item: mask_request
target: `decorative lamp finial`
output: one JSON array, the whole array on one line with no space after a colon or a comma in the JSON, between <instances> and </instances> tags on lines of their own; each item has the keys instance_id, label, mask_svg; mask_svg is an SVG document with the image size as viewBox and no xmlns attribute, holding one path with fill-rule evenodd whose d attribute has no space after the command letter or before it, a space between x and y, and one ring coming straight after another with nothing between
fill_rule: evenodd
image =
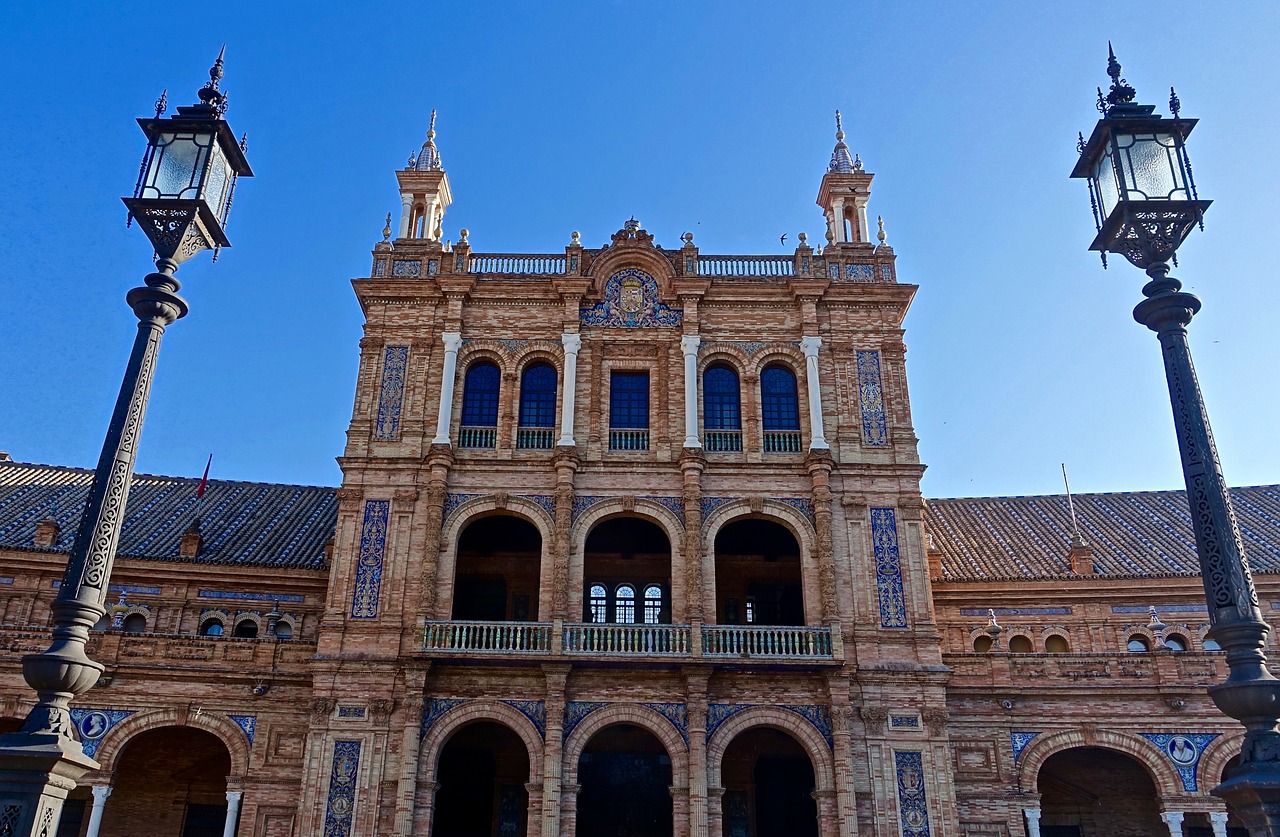
<instances>
[{"instance_id":1,"label":"decorative lamp finial","mask_svg":"<svg viewBox=\"0 0 1280 837\"><path fill-rule=\"evenodd\" d=\"M464 244L469 246L468 235L469 237L469 230L463 227L460 231L460 235L459 244L464 246Z\"/></svg>"},{"instance_id":2,"label":"decorative lamp finial","mask_svg":"<svg viewBox=\"0 0 1280 837\"><path fill-rule=\"evenodd\" d=\"M227 106L227 95L219 89L219 83L224 74L225 42L209 72L210 80L198 92L198 97L203 105L213 108L219 114L225 113Z\"/></svg>"},{"instance_id":3,"label":"decorative lamp finial","mask_svg":"<svg viewBox=\"0 0 1280 837\"><path fill-rule=\"evenodd\" d=\"M807 233L802 231L803 232L799 232L797 236L801 246L807 246Z\"/></svg>"},{"instance_id":4,"label":"decorative lamp finial","mask_svg":"<svg viewBox=\"0 0 1280 837\"><path fill-rule=\"evenodd\" d=\"M837 109L835 113L837 132L836 130L836 140L843 140L845 137L842 127L842 117L840 111Z\"/></svg>"},{"instance_id":5,"label":"decorative lamp finial","mask_svg":"<svg viewBox=\"0 0 1280 837\"><path fill-rule=\"evenodd\" d=\"M391 225L392 215L389 211L387 214L384 228L382 232L383 237L383 241L389 241L392 231Z\"/></svg>"},{"instance_id":6,"label":"decorative lamp finial","mask_svg":"<svg viewBox=\"0 0 1280 837\"><path fill-rule=\"evenodd\" d=\"M693 233L686 231L681 237L685 244L685 246L692 246L693 241L694 237Z\"/></svg>"},{"instance_id":7,"label":"decorative lamp finial","mask_svg":"<svg viewBox=\"0 0 1280 837\"><path fill-rule=\"evenodd\" d=\"M853 165L854 171L863 171L863 164L860 158L860 155L855 154Z\"/></svg>"},{"instance_id":8,"label":"decorative lamp finial","mask_svg":"<svg viewBox=\"0 0 1280 837\"><path fill-rule=\"evenodd\" d=\"M878 215L877 218L878 230L877 235L877 239L880 245L884 245L888 239L885 230L883 217Z\"/></svg>"},{"instance_id":9,"label":"decorative lamp finial","mask_svg":"<svg viewBox=\"0 0 1280 837\"><path fill-rule=\"evenodd\" d=\"M420 150L415 161L411 162L410 168L420 171L443 171L442 160L434 141L436 134L435 130L436 110L432 109L430 116L427 137Z\"/></svg>"},{"instance_id":10,"label":"decorative lamp finial","mask_svg":"<svg viewBox=\"0 0 1280 837\"><path fill-rule=\"evenodd\" d=\"M435 129L434 127L437 114L437 111L433 108L430 115L429 126L427 137L430 139L434 139L435 135Z\"/></svg>"},{"instance_id":11,"label":"decorative lamp finial","mask_svg":"<svg viewBox=\"0 0 1280 837\"><path fill-rule=\"evenodd\" d=\"M1156 609L1154 605L1148 607L1150 619L1147 627L1155 634L1157 641L1161 641L1163 632L1167 629L1168 625L1162 622L1159 617Z\"/></svg>"},{"instance_id":12,"label":"decorative lamp finial","mask_svg":"<svg viewBox=\"0 0 1280 837\"><path fill-rule=\"evenodd\" d=\"M640 222L635 219L633 214L628 221L624 222L624 229L628 232L634 232L642 228Z\"/></svg>"},{"instance_id":13,"label":"decorative lamp finial","mask_svg":"<svg viewBox=\"0 0 1280 837\"><path fill-rule=\"evenodd\" d=\"M836 137L837 141L828 167L828 172L835 173L851 173L862 168L860 161L856 163L851 156L848 148L844 141L845 135L842 126L842 120L840 112L836 110L836 122L837 126Z\"/></svg>"},{"instance_id":14,"label":"decorative lamp finial","mask_svg":"<svg viewBox=\"0 0 1280 837\"><path fill-rule=\"evenodd\" d=\"M1109 40L1108 45L1109 56L1107 70L1112 82L1109 92L1105 95L1105 100L1108 110L1112 107L1131 103L1136 95L1136 91L1126 80L1121 77L1122 68L1116 57Z\"/></svg>"},{"instance_id":15,"label":"decorative lamp finial","mask_svg":"<svg viewBox=\"0 0 1280 837\"><path fill-rule=\"evenodd\" d=\"M1169 105L1170 111L1174 119L1178 119L1180 115L1181 104L1174 88L1171 86L1170 91Z\"/></svg>"},{"instance_id":16,"label":"decorative lamp finial","mask_svg":"<svg viewBox=\"0 0 1280 837\"><path fill-rule=\"evenodd\" d=\"M156 118L160 118L167 109L167 87L162 92L161 96L158 98L154 105Z\"/></svg>"}]
</instances>

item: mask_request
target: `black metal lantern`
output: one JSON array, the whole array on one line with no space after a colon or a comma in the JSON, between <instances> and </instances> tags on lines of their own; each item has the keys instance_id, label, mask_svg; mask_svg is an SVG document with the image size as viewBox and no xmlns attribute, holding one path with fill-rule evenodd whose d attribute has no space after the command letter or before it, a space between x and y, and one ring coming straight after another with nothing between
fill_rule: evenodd
<instances>
[{"instance_id":1,"label":"black metal lantern","mask_svg":"<svg viewBox=\"0 0 1280 837\"><path fill-rule=\"evenodd\" d=\"M1098 90L1098 107L1103 115L1087 141L1081 136L1079 144L1080 157L1070 177L1087 179L1098 233L1090 249L1107 252L1118 253L1143 269L1154 263L1169 261L1195 223L1202 223L1203 214L1212 201L1199 201L1184 142L1198 120L1179 117L1180 103L1171 89L1170 104L1172 119L1154 115L1154 106L1133 103L1136 92L1121 76L1121 67L1109 47L1108 73L1113 81L1106 97Z\"/></svg>"},{"instance_id":2,"label":"black metal lantern","mask_svg":"<svg viewBox=\"0 0 1280 837\"><path fill-rule=\"evenodd\" d=\"M253 176L245 155L243 141L237 142L227 122L223 119L228 99L217 87L223 73L223 56L221 52L210 72L210 80L198 93L200 104L178 107L176 116L164 117L166 97L157 102L155 118L137 119L148 140L133 198L123 198L132 219L136 219L154 246L157 257L181 263L202 250L230 246L224 228L238 176Z\"/></svg>"}]
</instances>

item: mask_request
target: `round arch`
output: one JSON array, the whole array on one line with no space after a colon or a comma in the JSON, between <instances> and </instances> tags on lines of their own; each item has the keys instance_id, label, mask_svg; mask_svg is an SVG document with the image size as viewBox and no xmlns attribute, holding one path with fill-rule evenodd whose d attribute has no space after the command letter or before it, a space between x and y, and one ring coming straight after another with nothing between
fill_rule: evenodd
<instances>
[{"instance_id":1,"label":"round arch","mask_svg":"<svg viewBox=\"0 0 1280 837\"><path fill-rule=\"evenodd\" d=\"M722 787L722 765L724 756L733 740L738 734L755 727L768 727L784 732L797 741L808 755L814 771L816 792L831 791L834 787L834 763L831 751L826 742L813 726L797 714L776 707L758 706L734 714L718 728L707 743L708 786L712 788Z\"/></svg>"},{"instance_id":2,"label":"round arch","mask_svg":"<svg viewBox=\"0 0 1280 837\"><path fill-rule=\"evenodd\" d=\"M1089 735L1080 730L1069 730L1034 739L1023 751L1018 764L1018 783L1022 793L1036 793L1039 772L1049 757L1069 749L1090 747L1114 750L1133 758L1148 771L1161 797L1173 797L1185 794L1179 777L1168 760L1154 744L1139 736L1108 730L1098 730Z\"/></svg>"},{"instance_id":3,"label":"round arch","mask_svg":"<svg viewBox=\"0 0 1280 837\"><path fill-rule=\"evenodd\" d=\"M480 722L491 722L500 724L515 733L525 745L529 760L529 783L538 784L542 783L542 763L543 741L541 734L530 719L514 707L499 701L487 700L475 700L461 704L447 711L437 719L423 739L422 750L426 756L422 761L422 781L434 781L441 754L452 735L469 724Z\"/></svg>"},{"instance_id":4,"label":"round arch","mask_svg":"<svg viewBox=\"0 0 1280 837\"><path fill-rule=\"evenodd\" d=\"M541 543L539 575L539 613L550 614L551 604L548 597L552 587L552 550L554 539L554 521L551 515L539 504L527 498L501 493L471 498L457 507L447 518L442 527L440 539L443 549L437 564L435 608L430 618L449 619L452 611L458 545L462 533L467 527L481 518L504 515L520 519L532 525L537 530Z\"/></svg>"},{"instance_id":5,"label":"round arch","mask_svg":"<svg viewBox=\"0 0 1280 837\"><path fill-rule=\"evenodd\" d=\"M1197 783L1202 792L1208 792L1221 783L1223 772L1230 761L1240 754L1244 738L1244 732L1236 731L1219 737L1206 746L1201 755L1197 779Z\"/></svg>"},{"instance_id":6,"label":"round arch","mask_svg":"<svg viewBox=\"0 0 1280 837\"><path fill-rule=\"evenodd\" d=\"M118 761L127 744L135 737L143 733L165 727L187 727L210 733L219 739L230 753L231 769L229 781L242 780L249 773L250 746L243 730L223 714L202 712L197 713L176 709L142 711L123 720L104 735L95 757L100 765L99 772L105 776L115 772Z\"/></svg>"},{"instance_id":7,"label":"round arch","mask_svg":"<svg viewBox=\"0 0 1280 837\"><path fill-rule=\"evenodd\" d=\"M737 347L719 343L711 342L699 353L697 370L699 379L713 366L722 365L732 369L738 376L740 383L745 373L750 367L750 363L746 353Z\"/></svg>"},{"instance_id":8,"label":"round arch","mask_svg":"<svg viewBox=\"0 0 1280 837\"><path fill-rule=\"evenodd\" d=\"M753 356L743 371L758 378L765 368L772 365L783 365L796 376L798 386L802 388L802 395L806 379L806 367L805 356L802 350L797 347L783 344L770 344Z\"/></svg>"},{"instance_id":9,"label":"round arch","mask_svg":"<svg viewBox=\"0 0 1280 837\"><path fill-rule=\"evenodd\" d=\"M548 345L533 345L515 357L514 366L514 371L517 376L522 375L527 368L535 364L544 363L552 367L556 371L558 388L562 383L563 371L563 353L560 348L558 343L555 348L550 348L554 341L534 341Z\"/></svg>"},{"instance_id":10,"label":"round arch","mask_svg":"<svg viewBox=\"0 0 1280 837\"><path fill-rule=\"evenodd\" d=\"M667 538L671 553L671 585L672 621L676 623L686 622L688 609L685 558L683 554L683 521L673 512L656 501L633 497L616 497L596 503L583 512L572 525L570 536L568 614L582 613L583 597L585 546L590 532L597 524L616 517L631 517L655 524Z\"/></svg>"},{"instance_id":11,"label":"round arch","mask_svg":"<svg viewBox=\"0 0 1280 837\"><path fill-rule=\"evenodd\" d=\"M620 724L629 724L640 727L653 734L663 746L671 760L673 788L687 788L689 783L687 747L680 733L669 720L652 708L634 704L612 704L592 712L578 725L564 742L562 772L564 784L577 784L579 761L584 749L594 735L608 727Z\"/></svg>"},{"instance_id":12,"label":"round arch","mask_svg":"<svg viewBox=\"0 0 1280 837\"><path fill-rule=\"evenodd\" d=\"M742 519L762 519L780 524L790 532L800 547L801 570L806 624L819 626L823 620L816 532L806 516L793 507L775 500L764 499L762 504L758 498L743 498L724 505L703 520L703 542L706 547L706 555L702 556L703 566L703 581L704 613L716 614L715 554L714 549L716 537L725 526ZM753 503L758 506L759 512L753 510Z\"/></svg>"},{"instance_id":13,"label":"round arch","mask_svg":"<svg viewBox=\"0 0 1280 837\"><path fill-rule=\"evenodd\" d=\"M649 246L635 246L635 242L623 243L603 250L590 264L585 274L592 279L591 294L597 298L603 298L607 281L620 271L629 268L637 268L652 276L657 285L660 298L671 302L674 273L671 261Z\"/></svg>"}]
</instances>

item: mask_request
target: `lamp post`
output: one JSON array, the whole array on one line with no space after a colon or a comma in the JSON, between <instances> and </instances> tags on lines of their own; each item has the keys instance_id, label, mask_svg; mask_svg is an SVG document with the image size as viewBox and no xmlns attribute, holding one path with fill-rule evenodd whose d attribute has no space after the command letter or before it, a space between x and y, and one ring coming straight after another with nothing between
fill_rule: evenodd
<instances>
[{"instance_id":1,"label":"lamp post","mask_svg":"<svg viewBox=\"0 0 1280 837\"><path fill-rule=\"evenodd\" d=\"M1238 765L1212 793L1226 800L1255 836L1280 837L1280 682L1269 673L1263 648L1270 630L1261 613L1191 357L1186 328L1202 305L1196 296L1182 291L1180 282L1168 274L1177 249L1211 204L1198 198L1184 142L1197 121L1180 117L1180 102L1171 89L1169 118L1153 115L1154 106L1135 104L1135 90L1121 76L1121 68L1112 51L1107 69L1112 81L1108 94L1097 92L1101 117L1088 140L1079 139L1080 158L1070 176L1087 179L1098 233L1091 250L1121 254L1151 278L1141 291L1146 298L1134 308L1135 319L1155 332L1161 345L1191 517L1211 625L1209 634L1226 652L1228 679L1208 689L1219 710L1243 723L1246 731Z\"/></svg>"},{"instance_id":2,"label":"lamp post","mask_svg":"<svg viewBox=\"0 0 1280 837\"><path fill-rule=\"evenodd\" d=\"M63 802L79 777L98 767L74 738L69 701L90 690L105 667L84 653L89 631L106 611L105 602L136 458L137 447L164 328L188 313L187 303L176 294L181 287L173 275L179 265L201 251L230 245L223 230L237 177L252 175L243 151L224 119L226 96L218 87L224 70L221 52L195 105L177 108L177 116L165 117L166 96L157 103L155 117L137 120L148 141L134 195L123 201L154 247L156 269L125 297L140 323L63 581L52 605L52 644L43 652L22 657L24 678L39 698L19 732L0 736L0 831L7 835L51 836L56 828Z\"/></svg>"}]
</instances>

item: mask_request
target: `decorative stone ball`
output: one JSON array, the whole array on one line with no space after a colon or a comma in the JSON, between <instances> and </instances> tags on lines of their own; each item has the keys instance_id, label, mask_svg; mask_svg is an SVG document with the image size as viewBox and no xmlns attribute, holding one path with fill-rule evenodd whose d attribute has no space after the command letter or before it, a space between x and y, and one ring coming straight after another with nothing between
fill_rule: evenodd
<instances>
[{"instance_id":1,"label":"decorative stone ball","mask_svg":"<svg viewBox=\"0 0 1280 837\"><path fill-rule=\"evenodd\" d=\"M469 234L469 230L465 228L460 230L460 242L466 242Z\"/></svg>"},{"instance_id":2,"label":"decorative stone ball","mask_svg":"<svg viewBox=\"0 0 1280 837\"><path fill-rule=\"evenodd\" d=\"M687 245L691 245L694 237L692 232L687 232L682 235L682 239Z\"/></svg>"},{"instance_id":3,"label":"decorative stone ball","mask_svg":"<svg viewBox=\"0 0 1280 837\"><path fill-rule=\"evenodd\" d=\"M799 232L798 237L799 241L803 244L807 242L807 233L803 232Z\"/></svg>"}]
</instances>

